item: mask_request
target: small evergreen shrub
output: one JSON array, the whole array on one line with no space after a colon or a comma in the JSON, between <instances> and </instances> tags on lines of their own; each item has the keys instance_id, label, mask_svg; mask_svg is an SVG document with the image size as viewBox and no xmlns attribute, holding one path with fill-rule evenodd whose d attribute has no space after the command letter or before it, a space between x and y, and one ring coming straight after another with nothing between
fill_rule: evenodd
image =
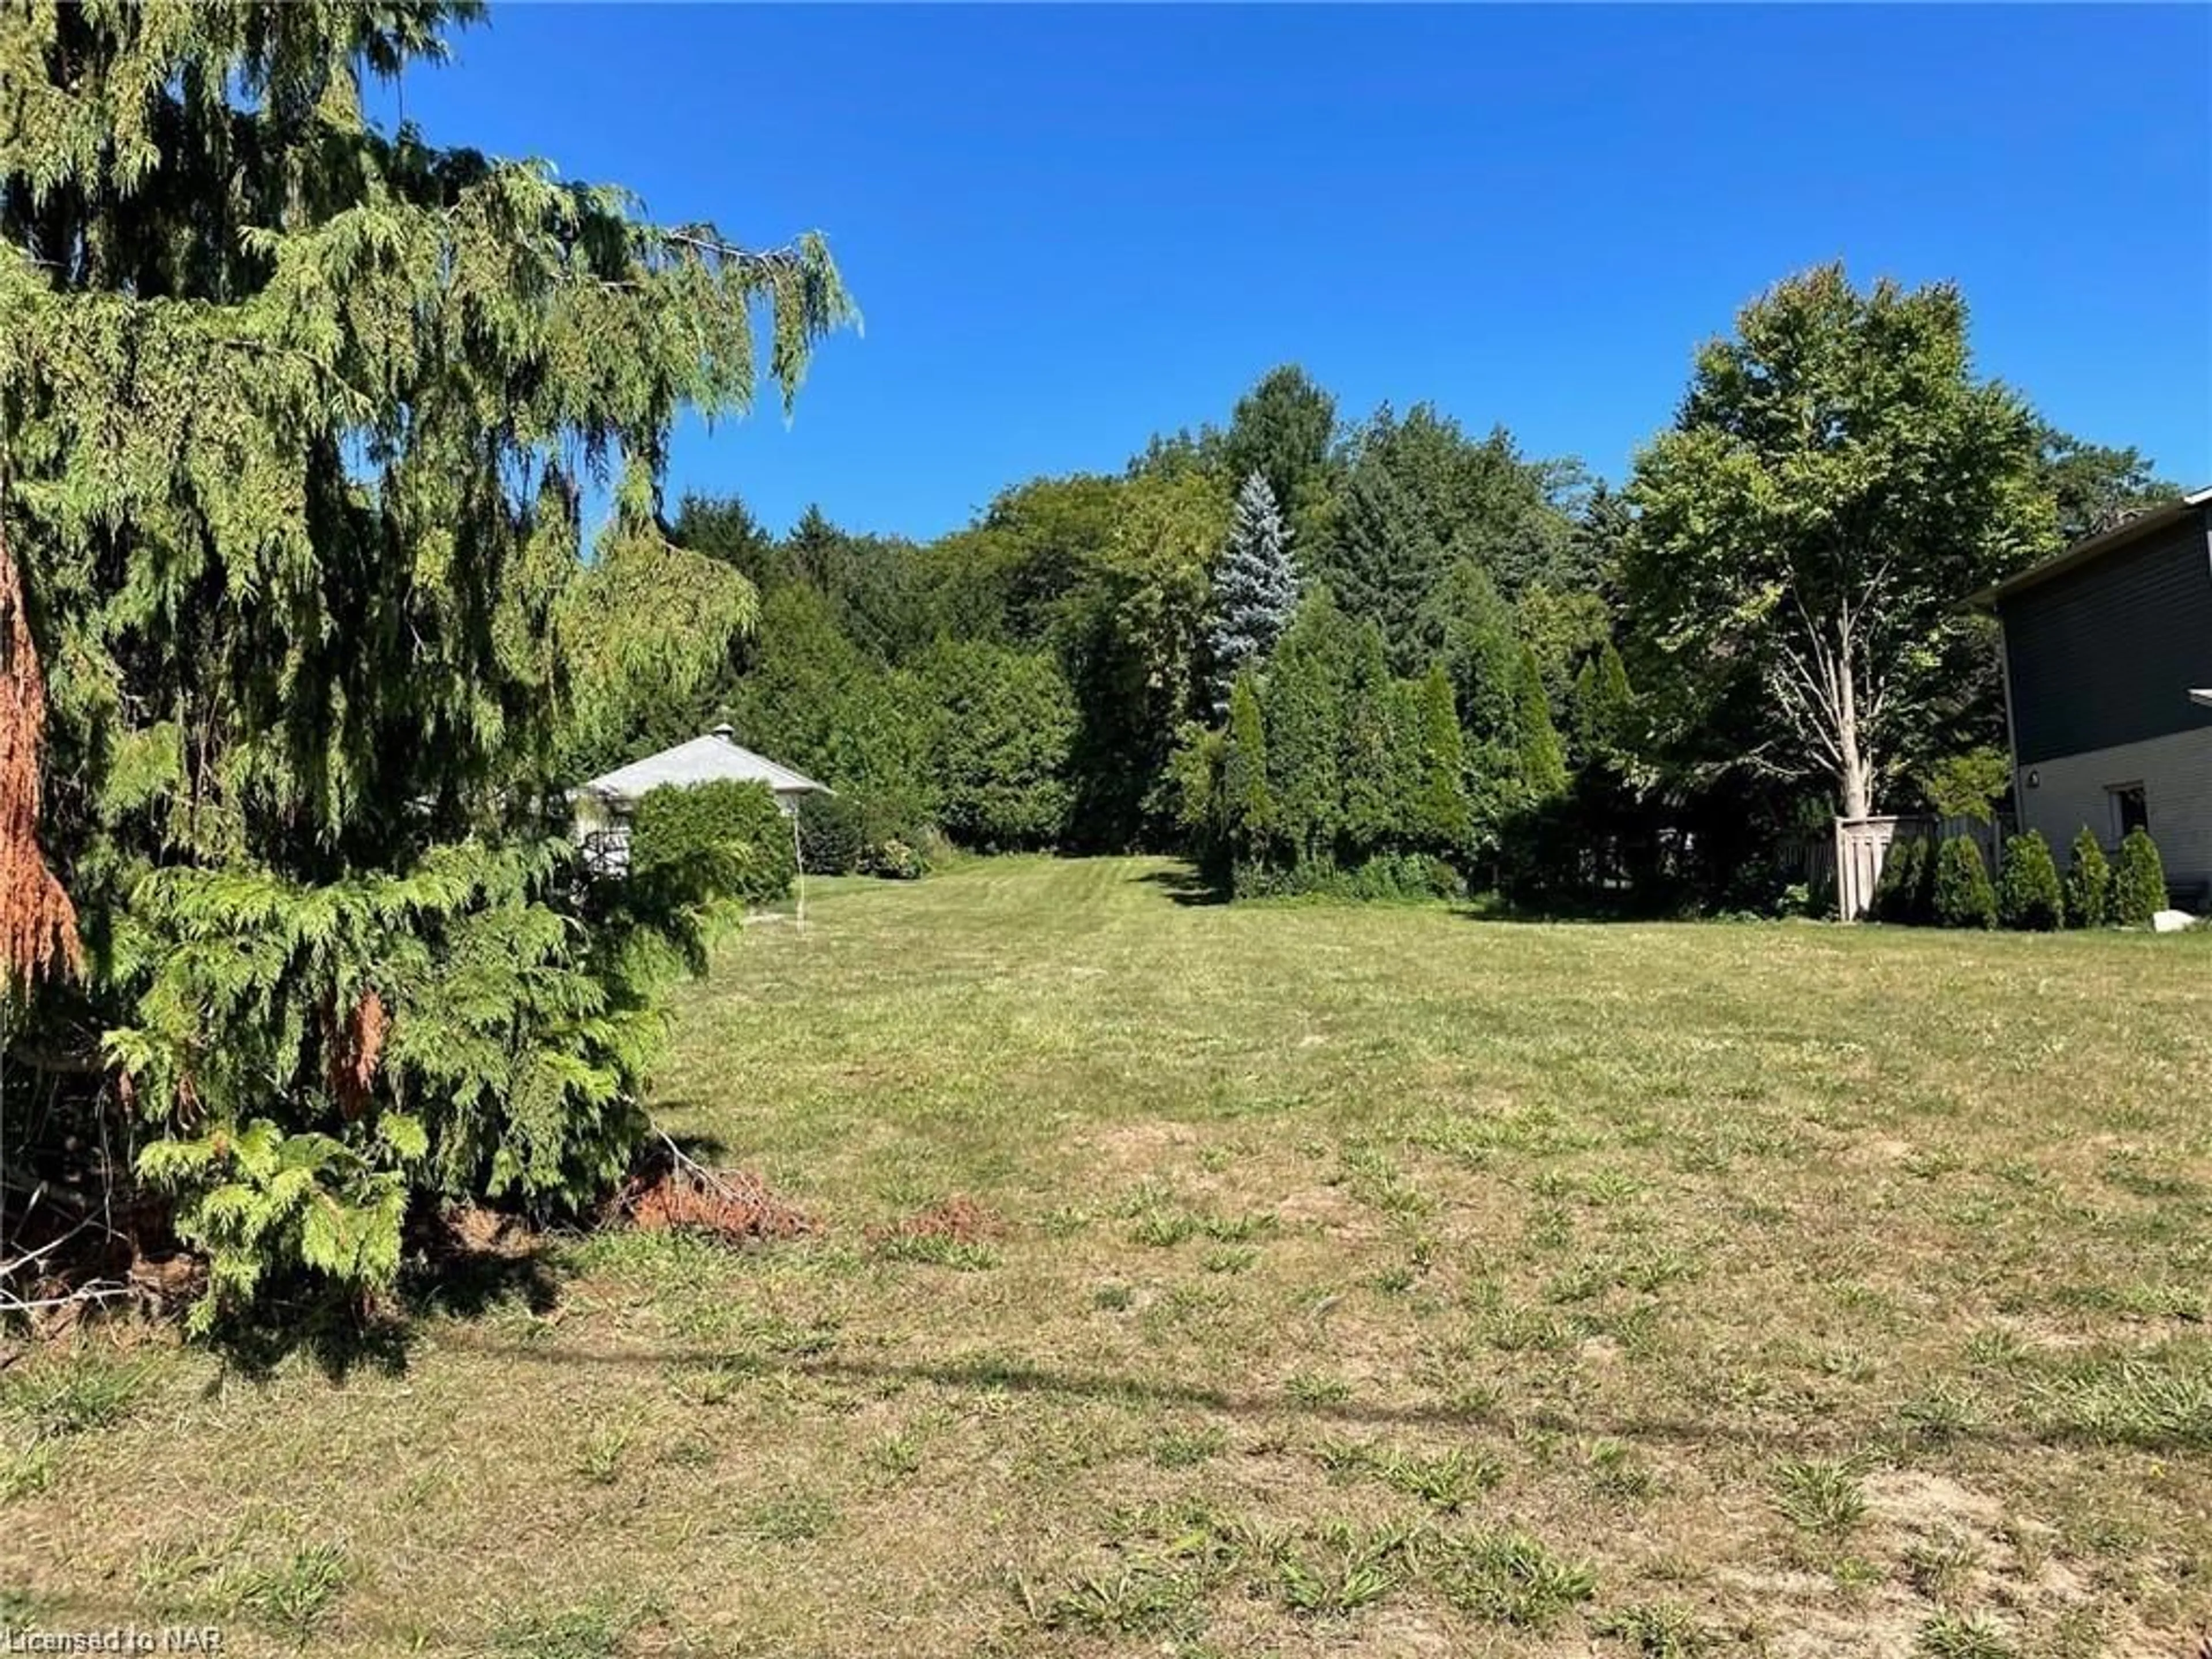
<instances>
[{"instance_id":1,"label":"small evergreen shrub","mask_svg":"<svg viewBox=\"0 0 2212 1659\"><path fill-rule=\"evenodd\" d=\"M2072 927L2094 928L2112 924L2112 872L2097 836L2085 825L2071 844L2072 864L2067 878L2065 899L2067 921Z\"/></svg>"},{"instance_id":2,"label":"small evergreen shrub","mask_svg":"<svg viewBox=\"0 0 2212 1659\"><path fill-rule=\"evenodd\" d=\"M2047 842L2039 832L2031 831L2012 837L2004 847L1998 897L2000 920L2006 927L2030 931L2051 931L2063 925L2063 896L2058 872Z\"/></svg>"},{"instance_id":3,"label":"small evergreen shrub","mask_svg":"<svg viewBox=\"0 0 2212 1659\"><path fill-rule=\"evenodd\" d=\"M1991 929L1996 925L1996 898L1979 845L1969 836L1952 836L1942 841L1937 854L1934 895L1934 915L1938 925L1948 927Z\"/></svg>"},{"instance_id":4,"label":"small evergreen shrub","mask_svg":"<svg viewBox=\"0 0 2212 1659\"><path fill-rule=\"evenodd\" d=\"M2114 878L2113 908L2118 925L2129 927L2149 927L2157 911L2166 908L2167 897L2162 860L2154 843L2145 830L2139 827L2130 831L2122 844Z\"/></svg>"},{"instance_id":5,"label":"small evergreen shrub","mask_svg":"<svg viewBox=\"0 0 2212 1659\"><path fill-rule=\"evenodd\" d=\"M1917 925L1927 921L1922 902L1926 891L1929 842L1917 836L1893 841L1887 852L1870 906L1873 920L1895 925Z\"/></svg>"}]
</instances>

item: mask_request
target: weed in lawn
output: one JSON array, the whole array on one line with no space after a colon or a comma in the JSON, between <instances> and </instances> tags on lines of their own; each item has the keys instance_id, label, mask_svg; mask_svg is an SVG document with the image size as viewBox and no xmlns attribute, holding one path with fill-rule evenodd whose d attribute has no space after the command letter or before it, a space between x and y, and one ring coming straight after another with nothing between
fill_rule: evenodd
<instances>
[{"instance_id":1,"label":"weed in lawn","mask_svg":"<svg viewBox=\"0 0 2212 1659\"><path fill-rule=\"evenodd\" d=\"M1132 1286L1116 1282L1101 1285L1094 1288L1091 1299L1093 1307L1103 1311L1116 1312L1128 1310L1134 1304L1135 1293Z\"/></svg>"},{"instance_id":2,"label":"weed in lawn","mask_svg":"<svg viewBox=\"0 0 2212 1659\"><path fill-rule=\"evenodd\" d=\"M1251 1268L1259 1260L1259 1250L1250 1246L1224 1246L1208 1251L1202 1259L1201 1267L1208 1273L1224 1274L1242 1273Z\"/></svg>"},{"instance_id":3,"label":"weed in lawn","mask_svg":"<svg viewBox=\"0 0 2212 1659\"><path fill-rule=\"evenodd\" d=\"M1858 1466L1848 1461L1814 1459L1790 1460L1776 1464L1772 1475L1776 1507L1798 1529L1833 1540L1850 1532L1863 1517L1866 1507Z\"/></svg>"},{"instance_id":4,"label":"weed in lawn","mask_svg":"<svg viewBox=\"0 0 2212 1659\"><path fill-rule=\"evenodd\" d=\"M508 1659L617 1659L632 1629L655 1614L655 1606L603 1595L556 1612L508 1611L493 1629L489 1641L492 1653Z\"/></svg>"},{"instance_id":5,"label":"weed in lawn","mask_svg":"<svg viewBox=\"0 0 2212 1659\"><path fill-rule=\"evenodd\" d=\"M108 1426L124 1418L139 1396L149 1372L149 1364L128 1364L100 1357L79 1355L26 1364L0 1376L0 1411L22 1424L33 1437L65 1437Z\"/></svg>"},{"instance_id":6,"label":"weed in lawn","mask_svg":"<svg viewBox=\"0 0 2212 1659\"><path fill-rule=\"evenodd\" d=\"M1969 1384L1954 1378L1939 1377L1929 1388L1904 1402L1898 1413L1908 1437L1923 1445L1943 1446L1980 1428L1987 1420L1987 1413L1977 1392Z\"/></svg>"},{"instance_id":7,"label":"weed in lawn","mask_svg":"<svg viewBox=\"0 0 2212 1659\"><path fill-rule=\"evenodd\" d=\"M1350 1383L1340 1377L1320 1373L1298 1372L1285 1379L1285 1392L1292 1401L1305 1407L1323 1407L1341 1404L1352 1399L1352 1391Z\"/></svg>"},{"instance_id":8,"label":"weed in lawn","mask_svg":"<svg viewBox=\"0 0 2212 1659\"><path fill-rule=\"evenodd\" d=\"M1721 1635L1679 1602L1638 1603L1609 1612L1591 1621L1592 1634L1623 1641L1644 1659L1701 1659L1720 1649Z\"/></svg>"},{"instance_id":9,"label":"weed in lawn","mask_svg":"<svg viewBox=\"0 0 2212 1659\"><path fill-rule=\"evenodd\" d=\"M744 1516L742 1528L747 1534L768 1542L802 1542L819 1539L832 1530L840 1518L839 1507L834 1500L819 1493L785 1492L752 1506Z\"/></svg>"},{"instance_id":10,"label":"weed in lawn","mask_svg":"<svg viewBox=\"0 0 2212 1659\"><path fill-rule=\"evenodd\" d=\"M2149 1450L2212 1449L2212 1343L2199 1340L2169 1343L2152 1351L2097 1355L2078 1359L2031 1380L2027 1392L2029 1412L2038 1428L2046 1435Z\"/></svg>"},{"instance_id":11,"label":"weed in lawn","mask_svg":"<svg viewBox=\"0 0 2212 1659\"><path fill-rule=\"evenodd\" d=\"M1391 1487L1418 1498L1446 1513L1455 1513L1504 1479L1504 1466L1483 1454L1455 1448L1440 1454L1425 1455L1392 1450L1372 1461L1369 1466L1376 1476Z\"/></svg>"},{"instance_id":12,"label":"weed in lawn","mask_svg":"<svg viewBox=\"0 0 2212 1659\"><path fill-rule=\"evenodd\" d=\"M1215 1425L1165 1430L1153 1440L1151 1449L1151 1460L1163 1469L1194 1467L1213 1459L1226 1449L1227 1438L1225 1431Z\"/></svg>"},{"instance_id":13,"label":"weed in lawn","mask_svg":"<svg viewBox=\"0 0 2212 1659\"><path fill-rule=\"evenodd\" d=\"M1138 1217L1129 1231L1130 1242L1156 1249L1168 1249L1180 1245L1196 1235L1200 1226L1197 1218L1182 1210L1153 1209Z\"/></svg>"},{"instance_id":14,"label":"weed in lawn","mask_svg":"<svg viewBox=\"0 0 2212 1659\"><path fill-rule=\"evenodd\" d=\"M56 1446L51 1439L36 1438L0 1456L0 1504L42 1492L51 1482L56 1462Z\"/></svg>"},{"instance_id":15,"label":"weed in lawn","mask_svg":"<svg viewBox=\"0 0 2212 1659\"><path fill-rule=\"evenodd\" d=\"M1915 1542L1905 1552L1904 1561L1908 1581L1918 1594L1947 1607L1954 1605L1970 1587L1980 1562L1980 1552L1972 1539L1963 1534L1947 1528L1941 1534Z\"/></svg>"},{"instance_id":16,"label":"weed in lawn","mask_svg":"<svg viewBox=\"0 0 2212 1659\"><path fill-rule=\"evenodd\" d=\"M1651 1471L1638 1462L1632 1448L1619 1439L1601 1438L1591 1443L1585 1454L1584 1465L1591 1487L1602 1497L1622 1501L1641 1501L1652 1496L1657 1483Z\"/></svg>"},{"instance_id":17,"label":"weed in lawn","mask_svg":"<svg viewBox=\"0 0 2212 1659\"><path fill-rule=\"evenodd\" d=\"M1455 1607L1486 1620L1542 1632L1595 1593L1595 1574L1587 1565L1564 1558L1525 1533L1509 1530L1448 1540L1442 1547L1443 1560L1434 1574L1437 1589Z\"/></svg>"},{"instance_id":18,"label":"weed in lawn","mask_svg":"<svg viewBox=\"0 0 2212 1659\"><path fill-rule=\"evenodd\" d=\"M1252 1212L1231 1216L1207 1216L1197 1219L1198 1229L1208 1239L1218 1243L1237 1244L1273 1237L1279 1230L1279 1219L1273 1212Z\"/></svg>"},{"instance_id":19,"label":"weed in lawn","mask_svg":"<svg viewBox=\"0 0 2212 1659\"><path fill-rule=\"evenodd\" d=\"M1103 1635L1140 1636L1159 1632L1180 1617L1193 1601L1194 1589L1175 1574L1139 1565L1079 1578L1066 1591L1050 1600L1042 1608L1042 1622L1050 1629L1070 1629Z\"/></svg>"},{"instance_id":20,"label":"weed in lawn","mask_svg":"<svg viewBox=\"0 0 2212 1659\"><path fill-rule=\"evenodd\" d=\"M1393 1533L1362 1534L1340 1528L1326 1530L1322 1547L1313 1554L1287 1553L1279 1563L1279 1587L1283 1605L1292 1613L1305 1617L1341 1617L1381 1601L1401 1584L1406 1534Z\"/></svg>"},{"instance_id":21,"label":"weed in lawn","mask_svg":"<svg viewBox=\"0 0 2212 1659\"><path fill-rule=\"evenodd\" d=\"M763 1368L757 1361L732 1358L672 1367L668 1376L671 1390L684 1402L698 1406L716 1406L726 1403L740 1391L747 1382L761 1375Z\"/></svg>"},{"instance_id":22,"label":"weed in lawn","mask_svg":"<svg viewBox=\"0 0 2212 1659\"><path fill-rule=\"evenodd\" d=\"M2002 1627L1984 1616L1943 1613L1927 1620L1918 1630L1914 1650L1924 1659L2017 1659L2018 1651Z\"/></svg>"},{"instance_id":23,"label":"weed in lawn","mask_svg":"<svg viewBox=\"0 0 2212 1659\"><path fill-rule=\"evenodd\" d=\"M863 1453L863 1462L878 1474L894 1480L902 1480L919 1471L923 1459L923 1442L920 1434L911 1430L884 1435L870 1443Z\"/></svg>"},{"instance_id":24,"label":"weed in lawn","mask_svg":"<svg viewBox=\"0 0 2212 1659\"><path fill-rule=\"evenodd\" d=\"M577 1470L587 1482L599 1486L612 1486L620 1477L632 1446L638 1437L637 1425L627 1422L606 1425L593 1431L587 1438L577 1463Z\"/></svg>"},{"instance_id":25,"label":"weed in lawn","mask_svg":"<svg viewBox=\"0 0 2212 1659\"><path fill-rule=\"evenodd\" d=\"M1000 1266L1000 1253L988 1243L939 1234L890 1234L872 1243L873 1253L882 1261L942 1267L962 1272L984 1272Z\"/></svg>"},{"instance_id":26,"label":"weed in lawn","mask_svg":"<svg viewBox=\"0 0 2212 1659\"><path fill-rule=\"evenodd\" d=\"M244 1569L228 1582L228 1600L237 1608L289 1630L301 1633L310 1629L343 1592L348 1574L344 1553L333 1544L318 1543L298 1548L276 1565Z\"/></svg>"}]
</instances>

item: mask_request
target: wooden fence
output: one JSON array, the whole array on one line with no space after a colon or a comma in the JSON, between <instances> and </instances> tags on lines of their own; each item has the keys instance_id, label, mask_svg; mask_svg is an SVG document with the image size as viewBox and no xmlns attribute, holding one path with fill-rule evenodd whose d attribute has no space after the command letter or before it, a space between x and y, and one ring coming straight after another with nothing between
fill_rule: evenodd
<instances>
[{"instance_id":1,"label":"wooden fence","mask_svg":"<svg viewBox=\"0 0 2212 1659\"><path fill-rule=\"evenodd\" d=\"M1833 897L1835 915L1846 921L1862 921L1870 908L1889 849L1900 840L1946 838L1960 835L1975 840L1994 876L2008 832L2002 821L1990 823L1963 817L1939 819L1928 816L1836 818L1830 837L1808 836L1796 848L1794 860L1813 894Z\"/></svg>"}]
</instances>

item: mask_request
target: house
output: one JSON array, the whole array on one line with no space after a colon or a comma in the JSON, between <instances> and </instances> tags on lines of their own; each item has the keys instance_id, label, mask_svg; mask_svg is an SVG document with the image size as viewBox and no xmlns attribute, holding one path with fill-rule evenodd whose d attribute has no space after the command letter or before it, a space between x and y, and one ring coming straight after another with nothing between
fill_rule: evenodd
<instances>
[{"instance_id":1,"label":"house","mask_svg":"<svg viewBox=\"0 0 2212 1659\"><path fill-rule=\"evenodd\" d=\"M617 872L628 868L628 822L640 799L653 789L664 787L686 787L713 781L759 782L769 787L787 817L795 817L806 795L834 793L821 784L735 743L732 726L721 725L703 735L610 771L568 792L576 838L601 872Z\"/></svg>"},{"instance_id":2,"label":"house","mask_svg":"<svg viewBox=\"0 0 2212 1659\"><path fill-rule=\"evenodd\" d=\"M2212 890L2212 488L2189 495L2084 539L2058 556L1975 595L2002 623L2005 689L2019 826L2041 832L2064 866L2068 846L2085 824L2111 849L2134 827L2144 826L2159 845L2171 887L2198 903Z\"/></svg>"}]
</instances>

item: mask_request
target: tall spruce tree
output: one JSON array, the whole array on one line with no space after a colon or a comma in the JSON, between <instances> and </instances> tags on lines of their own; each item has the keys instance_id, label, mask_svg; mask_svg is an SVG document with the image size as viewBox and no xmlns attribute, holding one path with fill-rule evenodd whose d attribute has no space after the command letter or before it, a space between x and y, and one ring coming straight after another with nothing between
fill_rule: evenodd
<instances>
[{"instance_id":1,"label":"tall spruce tree","mask_svg":"<svg viewBox=\"0 0 2212 1659\"><path fill-rule=\"evenodd\" d=\"M1227 544L1213 577L1212 612L1207 632L1207 647L1212 681L1212 704L1217 718L1226 711L1231 688L1240 672L1266 658L1287 626L1297 603L1297 584L1291 557L1290 538L1268 480L1256 470L1249 474L1237 495Z\"/></svg>"},{"instance_id":2,"label":"tall spruce tree","mask_svg":"<svg viewBox=\"0 0 2212 1659\"><path fill-rule=\"evenodd\" d=\"M556 754L638 696L691 696L752 614L752 587L736 569L674 548L659 532L659 480L678 412L743 413L764 369L789 402L817 339L851 313L822 242L755 252L705 224L650 225L625 195L368 125L360 79L438 59L469 4L396 3L11 8L0 30L0 618L11 639L0 690L0 946L12 981L4 1112L40 1091L88 1144L140 1145L139 1174L174 1193L179 1228L213 1267L203 1321L287 1278L350 1292L391 1280L409 1204L444 1194L560 1208L592 1200L624 1167L639 1129L638 1080L659 1024L648 993L681 921L578 879L558 823ZM582 486L593 475L614 481L611 521L592 562L582 560ZM762 308L774 319L766 365L755 349Z\"/></svg>"},{"instance_id":3,"label":"tall spruce tree","mask_svg":"<svg viewBox=\"0 0 2212 1659\"><path fill-rule=\"evenodd\" d=\"M1374 619L1382 629L1390 661L1402 670L1421 656L1418 627L1423 603L1444 567L1443 550L1418 503L1381 459L1370 457L1352 470L1336 544L1330 550L1327 574L1340 603L1352 617Z\"/></svg>"}]
</instances>

